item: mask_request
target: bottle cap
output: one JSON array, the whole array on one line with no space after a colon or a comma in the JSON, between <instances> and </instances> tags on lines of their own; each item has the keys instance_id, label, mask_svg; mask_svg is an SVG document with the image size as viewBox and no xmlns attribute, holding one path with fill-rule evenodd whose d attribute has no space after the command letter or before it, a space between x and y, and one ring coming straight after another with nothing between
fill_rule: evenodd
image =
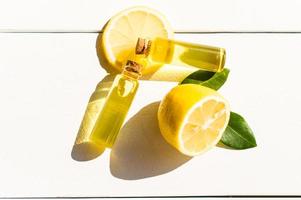
<instances>
[{"instance_id":1,"label":"bottle cap","mask_svg":"<svg viewBox=\"0 0 301 200\"><path fill-rule=\"evenodd\" d=\"M148 55L151 44L151 40L146 39L142 38L138 38L136 45L136 54L141 54Z\"/></svg>"},{"instance_id":2,"label":"bottle cap","mask_svg":"<svg viewBox=\"0 0 301 200\"><path fill-rule=\"evenodd\" d=\"M136 62L131 60L127 60L124 70L125 68L125 71L130 72L132 72L139 75L140 77L141 75L141 73L143 66Z\"/></svg>"}]
</instances>

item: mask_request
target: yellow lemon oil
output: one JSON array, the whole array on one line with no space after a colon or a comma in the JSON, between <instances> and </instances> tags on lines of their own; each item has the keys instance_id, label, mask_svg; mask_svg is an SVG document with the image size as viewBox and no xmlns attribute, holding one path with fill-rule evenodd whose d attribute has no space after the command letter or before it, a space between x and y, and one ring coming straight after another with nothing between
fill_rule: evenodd
<instances>
[{"instance_id":1,"label":"yellow lemon oil","mask_svg":"<svg viewBox=\"0 0 301 200\"><path fill-rule=\"evenodd\" d=\"M137 91L139 84L138 79L141 75L142 66L134 61L127 61L122 73L117 75L114 80L108 95L106 98L105 103L97 119L94 127L91 134L91 137L94 142L100 145L111 148L113 145L122 126L129 109Z\"/></svg>"},{"instance_id":2,"label":"yellow lemon oil","mask_svg":"<svg viewBox=\"0 0 301 200\"><path fill-rule=\"evenodd\" d=\"M221 48L204 45L188 43L180 41L173 40L161 38L155 38L154 40L150 40L142 38L139 38L137 42L136 49L136 54L142 54L146 56L151 63L160 63L177 65L184 66L191 66L205 70L215 72L222 71L224 67L226 54L225 49Z\"/></svg>"}]
</instances>

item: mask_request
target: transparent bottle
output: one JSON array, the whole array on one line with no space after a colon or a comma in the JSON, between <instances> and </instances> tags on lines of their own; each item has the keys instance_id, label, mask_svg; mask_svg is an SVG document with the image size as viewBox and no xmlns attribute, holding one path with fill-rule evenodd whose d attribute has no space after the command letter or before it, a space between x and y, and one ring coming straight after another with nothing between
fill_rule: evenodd
<instances>
[{"instance_id":1,"label":"transparent bottle","mask_svg":"<svg viewBox=\"0 0 301 200\"><path fill-rule=\"evenodd\" d=\"M128 60L121 74L116 75L108 95L106 98L105 103L97 119L94 127L91 134L91 139L96 143L103 146L111 148L113 145L122 126L129 109L137 91L139 84L138 79L141 75L142 66L136 62Z\"/></svg>"},{"instance_id":2,"label":"transparent bottle","mask_svg":"<svg viewBox=\"0 0 301 200\"><path fill-rule=\"evenodd\" d=\"M179 41L161 38L155 38L154 40L150 40L142 38L138 38L136 49L136 54L141 55L141 54L145 55L148 59L150 63L154 63L171 64L185 66L191 66L202 69L208 71L218 72L223 70L225 62L226 52L224 48L215 47L204 45L188 43Z\"/></svg>"}]
</instances>

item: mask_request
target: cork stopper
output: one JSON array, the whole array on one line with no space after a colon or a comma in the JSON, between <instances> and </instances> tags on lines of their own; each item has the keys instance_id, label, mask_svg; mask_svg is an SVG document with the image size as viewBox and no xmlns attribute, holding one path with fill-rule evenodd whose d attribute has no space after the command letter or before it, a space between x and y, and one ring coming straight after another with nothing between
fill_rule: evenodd
<instances>
[{"instance_id":1,"label":"cork stopper","mask_svg":"<svg viewBox=\"0 0 301 200\"><path fill-rule=\"evenodd\" d=\"M138 63L130 60L127 60L124 70L128 72L137 74L137 75L141 76L142 67L143 66Z\"/></svg>"},{"instance_id":2,"label":"cork stopper","mask_svg":"<svg viewBox=\"0 0 301 200\"><path fill-rule=\"evenodd\" d=\"M137 55L141 54L148 55L150 48L151 44L151 40L146 39L142 38L138 38L136 45L136 54L139 54Z\"/></svg>"}]
</instances>

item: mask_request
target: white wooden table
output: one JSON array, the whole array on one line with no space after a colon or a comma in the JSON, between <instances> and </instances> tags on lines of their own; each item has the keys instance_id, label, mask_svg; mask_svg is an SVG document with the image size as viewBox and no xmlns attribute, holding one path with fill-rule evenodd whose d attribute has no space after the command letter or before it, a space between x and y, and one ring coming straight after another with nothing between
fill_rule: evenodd
<instances>
[{"instance_id":1,"label":"white wooden table","mask_svg":"<svg viewBox=\"0 0 301 200\"><path fill-rule=\"evenodd\" d=\"M296 0L278 1L248 0L244 1L192 0L179 1L167 0L109 0L54 0L50 1L26 0L0 0L0 193L0 197L105 197L128 196L191 196L246 195L301 195L301 93L301 64L300 60L301 48L301 2ZM229 80L220 92L230 101L232 109L242 114L247 120L255 133L258 144L258 148L242 151L236 151L220 148L216 148L204 155L190 159L180 154L166 143L161 137L155 122L156 109L160 100L177 83L173 82L143 81L121 133L121 137L113 150L107 150L96 158L85 162L79 162L71 156L74 141L88 101L98 82L105 78L106 72L100 66L95 47L98 33L106 21L118 11L136 5L147 5L164 13L175 29L177 39L225 47L227 51L226 66L231 69Z\"/></svg>"}]
</instances>

